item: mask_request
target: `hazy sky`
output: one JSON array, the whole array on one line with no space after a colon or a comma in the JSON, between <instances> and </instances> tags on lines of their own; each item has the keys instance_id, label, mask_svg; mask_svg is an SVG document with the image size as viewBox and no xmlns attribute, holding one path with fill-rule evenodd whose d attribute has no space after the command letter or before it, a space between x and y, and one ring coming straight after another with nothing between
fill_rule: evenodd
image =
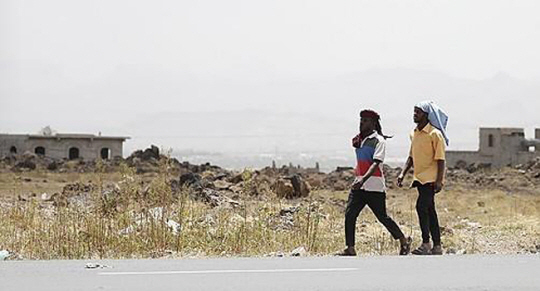
<instances>
[{"instance_id":1,"label":"hazy sky","mask_svg":"<svg viewBox=\"0 0 540 291\"><path fill-rule=\"evenodd\" d=\"M362 1L278 1L137 1L94 1L51 0L47 1L1 0L0 5L0 132L33 132L48 124L61 131L103 132L133 136L132 144L150 143L153 130L140 131L145 121L154 122L163 136L171 128L171 136L190 136L190 142L161 141L171 147L204 148L207 142L196 143L197 122L204 122L209 118L189 119L190 124L157 124L163 113L180 115L184 112L234 112L238 110L262 110L263 114L306 114L300 132L314 132L326 124L323 134L346 135L344 146L348 146L349 134L356 129L357 111L366 104L393 115L391 128L404 143L405 129L410 127L410 106L422 99L434 99L451 109L476 106L494 97L494 107L476 120L469 114L454 114L453 124L467 130L466 138L457 136L458 144L475 144L476 127L480 125L497 125L532 126L540 124L536 116L525 116L518 109L507 115L508 105L515 109L538 105L540 73L540 1L473 1L386 1L382 0ZM278 119L274 129L258 128L244 134L276 135L289 133L289 128ZM510 96L491 90L490 84L500 85L505 94L517 91L520 95ZM423 76L435 76L429 88L420 86ZM220 134L227 135L229 129L220 127L221 120L212 120ZM327 118L330 122L310 122L309 116ZM232 128L251 123L252 119L233 123ZM412 75L418 76L412 83L401 84ZM367 83L371 73L380 75ZM212 125L204 125L200 131L211 129ZM335 143L331 148L340 148L342 143ZM282 143L275 140L269 148ZM460 104L452 103L458 95ZM239 132L231 129L232 136Z\"/></svg>"},{"instance_id":2,"label":"hazy sky","mask_svg":"<svg viewBox=\"0 0 540 291\"><path fill-rule=\"evenodd\" d=\"M122 65L156 65L188 73L207 75L238 75L243 77L251 72L264 72L281 76L302 74L324 75L330 73L354 72L375 67L407 67L441 71L459 77L482 79L503 71L517 78L536 79L540 78L539 1L499 1L495 0L477 1L319 1L315 0L305 1L130 1L10 1L3 0L1 6L2 47L1 58L2 63L31 62L63 67L62 73L76 81L99 78Z\"/></svg>"}]
</instances>

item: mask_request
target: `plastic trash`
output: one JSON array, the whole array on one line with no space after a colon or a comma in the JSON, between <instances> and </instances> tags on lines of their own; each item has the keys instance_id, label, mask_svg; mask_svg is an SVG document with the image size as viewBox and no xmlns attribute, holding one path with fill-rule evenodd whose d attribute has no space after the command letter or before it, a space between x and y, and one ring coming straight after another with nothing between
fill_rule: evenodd
<instances>
[{"instance_id":1,"label":"plastic trash","mask_svg":"<svg viewBox=\"0 0 540 291\"><path fill-rule=\"evenodd\" d=\"M111 268L113 267L97 263L87 263L85 266L86 269L96 269L100 268L99 269L107 268Z\"/></svg>"},{"instance_id":2,"label":"plastic trash","mask_svg":"<svg viewBox=\"0 0 540 291\"><path fill-rule=\"evenodd\" d=\"M172 231L173 235L178 235L178 234L181 230L181 225L177 222L173 220L168 219L166 223L170 230Z\"/></svg>"},{"instance_id":3,"label":"plastic trash","mask_svg":"<svg viewBox=\"0 0 540 291\"><path fill-rule=\"evenodd\" d=\"M306 249L302 246L300 247L299 247L293 250L290 255L293 256L305 256L307 252L306 253Z\"/></svg>"},{"instance_id":4,"label":"plastic trash","mask_svg":"<svg viewBox=\"0 0 540 291\"><path fill-rule=\"evenodd\" d=\"M10 256L11 254L10 255L9 251L5 250L0 250L0 261L3 260L4 260Z\"/></svg>"}]
</instances>

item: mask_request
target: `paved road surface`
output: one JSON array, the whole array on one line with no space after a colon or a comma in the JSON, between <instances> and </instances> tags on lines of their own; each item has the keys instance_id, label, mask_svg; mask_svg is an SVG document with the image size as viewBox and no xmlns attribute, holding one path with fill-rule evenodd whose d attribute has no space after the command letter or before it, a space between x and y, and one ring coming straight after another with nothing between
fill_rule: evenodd
<instances>
[{"instance_id":1,"label":"paved road surface","mask_svg":"<svg viewBox=\"0 0 540 291\"><path fill-rule=\"evenodd\" d=\"M505 290L540 290L540 255L498 256L465 255L461 256L398 257L394 256L342 258L338 257L294 258L249 258L215 259L149 260L56 261L8 261L0 262L0 291L23 290L52 290L57 291L90 290L233 290L237 291L290 290L415 290ZM94 262L111 266L113 268L93 269L84 269L87 262Z\"/></svg>"}]
</instances>

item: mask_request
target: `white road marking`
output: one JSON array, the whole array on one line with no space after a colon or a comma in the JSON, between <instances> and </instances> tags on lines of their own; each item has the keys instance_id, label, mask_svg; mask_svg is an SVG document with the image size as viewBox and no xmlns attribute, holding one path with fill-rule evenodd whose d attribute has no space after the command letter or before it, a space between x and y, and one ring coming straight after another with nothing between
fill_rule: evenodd
<instances>
[{"instance_id":1,"label":"white road marking","mask_svg":"<svg viewBox=\"0 0 540 291\"><path fill-rule=\"evenodd\" d=\"M104 272L98 274L100 275L160 275L183 274L217 274L240 273L276 273L299 272L338 272L355 271L359 268L322 268L320 269L275 269L243 270L202 270L180 271L158 271L136 272Z\"/></svg>"}]
</instances>

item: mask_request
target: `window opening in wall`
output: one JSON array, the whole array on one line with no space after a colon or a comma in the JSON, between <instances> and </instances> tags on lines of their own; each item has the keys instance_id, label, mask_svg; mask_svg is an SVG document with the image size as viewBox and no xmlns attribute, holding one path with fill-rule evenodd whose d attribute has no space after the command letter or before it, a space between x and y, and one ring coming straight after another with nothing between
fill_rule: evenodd
<instances>
[{"instance_id":1,"label":"window opening in wall","mask_svg":"<svg viewBox=\"0 0 540 291\"><path fill-rule=\"evenodd\" d=\"M11 146L10 151L10 153L15 154L17 153L17 148L15 146Z\"/></svg>"},{"instance_id":2,"label":"window opening in wall","mask_svg":"<svg viewBox=\"0 0 540 291\"><path fill-rule=\"evenodd\" d=\"M110 159L110 149L108 148L102 148L100 153L101 159Z\"/></svg>"},{"instance_id":3,"label":"window opening in wall","mask_svg":"<svg viewBox=\"0 0 540 291\"><path fill-rule=\"evenodd\" d=\"M535 152L536 151L536 147L534 146L529 146L528 151L531 152Z\"/></svg>"},{"instance_id":4,"label":"window opening in wall","mask_svg":"<svg viewBox=\"0 0 540 291\"><path fill-rule=\"evenodd\" d=\"M494 145L494 137L491 133L489 136L488 134L488 147L493 147Z\"/></svg>"},{"instance_id":5,"label":"window opening in wall","mask_svg":"<svg viewBox=\"0 0 540 291\"><path fill-rule=\"evenodd\" d=\"M35 154L40 155L45 155L45 148L41 146L39 146L35 148Z\"/></svg>"},{"instance_id":6,"label":"window opening in wall","mask_svg":"<svg viewBox=\"0 0 540 291\"><path fill-rule=\"evenodd\" d=\"M79 149L75 147L73 147L69 149L69 159L71 160L80 158L79 157Z\"/></svg>"}]
</instances>

